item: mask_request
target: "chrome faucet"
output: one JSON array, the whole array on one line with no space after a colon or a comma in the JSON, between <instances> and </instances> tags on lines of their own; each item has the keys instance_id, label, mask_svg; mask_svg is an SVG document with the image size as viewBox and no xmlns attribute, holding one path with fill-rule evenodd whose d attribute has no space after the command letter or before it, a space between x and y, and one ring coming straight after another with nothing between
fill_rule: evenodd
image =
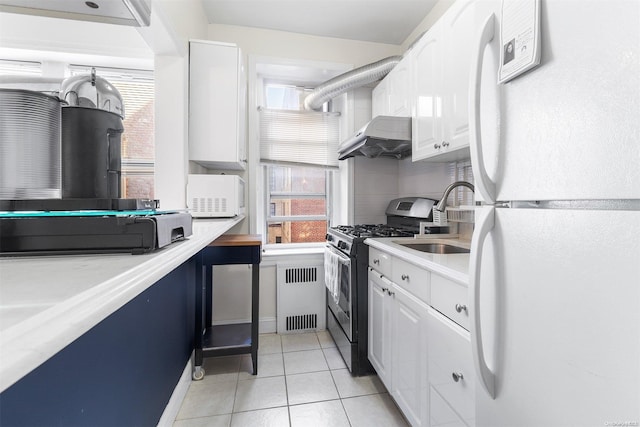
<instances>
[{"instance_id":1,"label":"chrome faucet","mask_svg":"<svg viewBox=\"0 0 640 427\"><path fill-rule=\"evenodd\" d=\"M456 181L448 186L445 190L443 195L441 199L435 207L435 209L441 212L445 211L447 199L451 191L459 186L463 186L468 188L472 191L474 191L474 187L471 183L464 181Z\"/></svg>"}]
</instances>

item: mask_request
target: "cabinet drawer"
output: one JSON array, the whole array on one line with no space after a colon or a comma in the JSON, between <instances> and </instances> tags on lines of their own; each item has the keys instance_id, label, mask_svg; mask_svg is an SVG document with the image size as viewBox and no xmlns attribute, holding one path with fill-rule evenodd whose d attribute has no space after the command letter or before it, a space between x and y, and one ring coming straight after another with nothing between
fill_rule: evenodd
<instances>
[{"instance_id":1,"label":"cabinet drawer","mask_svg":"<svg viewBox=\"0 0 640 427\"><path fill-rule=\"evenodd\" d=\"M390 255L375 248L371 247L369 249L369 266L371 267L388 278L391 278L391 257Z\"/></svg>"},{"instance_id":2,"label":"cabinet drawer","mask_svg":"<svg viewBox=\"0 0 640 427\"><path fill-rule=\"evenodd\" d=\"M428 354L428 375L430 386L430 395L437 393L457 415L461 419L470 426L475 424L475 404L474 399L475 377L473 366L469 333L453 322L429 307L427 316Z\"/></svg>"},{"instance_id":3,"label":"cabinet drawer","mask_svg":"<svg viewBox=\"0 0 640 427\"><path fill-rule=\"evenodd\" d=\"M392 258L392 269L391 280L399 286L422 301L428 304L430 299L429 296L430 272L410 263L398 258Z\"/></svg>"},{"instance_id":4,"label":"cabinet drawer","mask_svg":"<svg viewBox=\"0 0 640 427\"><path fill-rule=\"evenodd\" d=\"M469 330L468 290L467 287L442 277L436 274L432 274L431 281L431 305L439 311L457 323L464 328Z\"/></svg>"}]
</instances>

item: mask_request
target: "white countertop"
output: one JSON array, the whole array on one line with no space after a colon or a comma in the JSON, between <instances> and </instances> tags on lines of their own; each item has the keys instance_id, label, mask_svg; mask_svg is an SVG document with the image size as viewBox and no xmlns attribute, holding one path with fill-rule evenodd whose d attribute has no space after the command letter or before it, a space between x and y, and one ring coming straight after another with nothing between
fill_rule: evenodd
<instances>
[{"instance_id":1,"label":"white countertop","mask_svg":"<svg viewBox=\"0 0 640 427\"><path fill-rule=\"evenodd\" d=\"M162 278L243 219L244 215L232 218L193 220L193 235L186 239L150 253L141 255L121 254L47 256L0 258L0 392L3 391Z\"/></svg>"},{"instance_id":2,"label":"white countertop","mask_svg":"<svg viewBox=\"0 0 640 427\"><path fill-rule=\"evenodd\" d=\"M379 249L413 264L427 269L440 275L468 287L469 279L469 253L445 254L434 254L423 252L405 247L395 242L410 243L419 243L432 242L435 240L440 240L447 241L456 245L469 248L469 242L460 240L443 235L433 235L433 237L421 238L403 238L397 237L375 238L369 238L365 240L365 243L372 247Z\"/></svg>"}]
</instances>

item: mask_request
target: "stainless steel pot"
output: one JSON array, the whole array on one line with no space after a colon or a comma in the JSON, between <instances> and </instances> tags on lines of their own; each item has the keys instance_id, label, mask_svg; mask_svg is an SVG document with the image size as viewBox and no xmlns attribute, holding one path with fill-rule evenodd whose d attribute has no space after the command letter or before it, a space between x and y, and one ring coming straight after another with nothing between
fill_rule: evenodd
<instances>
[{"instance_id":1,"label":"stainless steel pot","mask_svg":"<svg viewBox=\"0 0 640 427\"><path fill-rule=\"evenodd\" d=\"M59 99L39 92L17 89L0 89L0 199L34 199L61 198L61 103Z\"/></svg>"}]
</instances>

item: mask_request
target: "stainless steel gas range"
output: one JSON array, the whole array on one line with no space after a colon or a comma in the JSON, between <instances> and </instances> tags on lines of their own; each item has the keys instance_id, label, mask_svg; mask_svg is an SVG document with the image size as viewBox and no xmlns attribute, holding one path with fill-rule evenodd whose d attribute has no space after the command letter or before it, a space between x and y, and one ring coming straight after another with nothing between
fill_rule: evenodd
<instances>
[{"instance_id":1,"label":"stainless steel gas range","mask_svg":"<svg viewBox=\"0 0 640 427\"><path fill-rule=\"evenodd\" d=\"M333 265L336 271L328 275L329 279L327 294L327 327L349 369L353 375L359 376L374 372L367 358L368 341L367 326L368 309L367 284L368 247L363 241L370 237L411 237L419 232L420 222L431 221L432 208L438 200L411 197L391 200L386 210L387 224L369 224L349 226L339 226L330 228L326 236L325 263ZM432 233L446 232L446 227L431 227L426 230Z\"/></svg>"}]
</instances>

